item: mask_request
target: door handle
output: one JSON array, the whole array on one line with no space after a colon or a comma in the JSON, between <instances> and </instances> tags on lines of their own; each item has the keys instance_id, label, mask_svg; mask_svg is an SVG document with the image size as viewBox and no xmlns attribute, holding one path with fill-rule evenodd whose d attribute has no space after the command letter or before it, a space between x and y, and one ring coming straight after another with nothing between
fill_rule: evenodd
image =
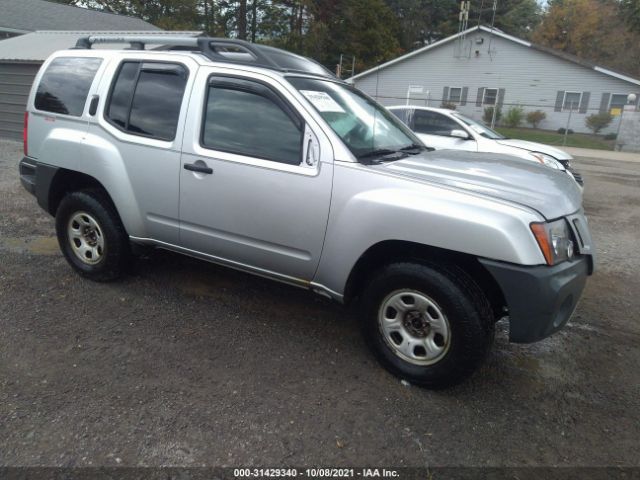
<instances>
[{"instance_id":1,"label":"door handle","mask_svg":"<svg viewBox=\"0 0 640 480\"><path fill-rule=\"evenodd\" d=\"M191 164L185 163L184 165L184 169L187 170L199 173L209 174L213 174L213 169L209 167L203 162L200 161L200 163L195 163Z\"/></svg>"},{"instance_id":2,"label":"door handle","mask_svg":"<svg viewBox=\"0 0 640 480\"><path fill-rule=\"evenodd\" d=\"M94 116L96 114L98 105L99 97L98 95L93 95L90 102L89 110L88 112L90 116Z\"/></svg>"}]
</instances>

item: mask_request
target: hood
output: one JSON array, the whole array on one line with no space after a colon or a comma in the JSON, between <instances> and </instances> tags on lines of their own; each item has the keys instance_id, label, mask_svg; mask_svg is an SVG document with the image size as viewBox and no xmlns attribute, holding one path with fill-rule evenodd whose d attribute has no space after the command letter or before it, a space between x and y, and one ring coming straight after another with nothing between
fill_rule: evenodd
<instances>
[{"instance_id":1,"label":"hood","mask_svg":"<svg viewBox=\"0 0 640 480\"><path fill-rule=\"evenodd\" d=\"M507 155L449 150L437 150L374 166L373 168L421 181L440 184L523 205L535 210L548 219L552 219L575 212L582 207L582 195L575 181L564 172L552 169L530 161Z\"/></svg>"},{"instance_id":2,"label":"hood","mask_svg":"<svg viewBox=\"0 0 640 480\"><path fill-rule=\"evenodd\" d=\"M572 156L560 149L544 144L522 140L512 139L504 139L495 141L501 145L508 146L528 151L544 153L553 157L559 160L571 160Z\"/></svg>"}]
</instances>

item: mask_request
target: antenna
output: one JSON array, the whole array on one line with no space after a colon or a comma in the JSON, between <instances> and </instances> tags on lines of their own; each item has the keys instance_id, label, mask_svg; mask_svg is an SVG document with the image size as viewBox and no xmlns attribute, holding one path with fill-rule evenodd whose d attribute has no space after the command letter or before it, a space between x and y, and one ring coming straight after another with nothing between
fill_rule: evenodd
<instances>
[{"instance_id":1,"label":"antenna","mask_svg":"<svg viewBox=\"0 0 640 480\"><path fill-rule=\"evenodd\" d=\"M488 53L490 59L492 60L492 56L491 45L493 39L494 33L493 34L495 21L498 0L493 0L492 12L491 29L489 40L487 53Z\"/></svg>"},{"instance_id":2,"label":"antenna","mask_svg":"<svg viewBox=\"0 0 640 480\"><path fill-rule=\"evenodd\" d=\"M458 44L457 48L454 52L454 57L457 58L461 57L466 36L466 31L468 27L468 23L470 6L470 0L462 0L460 6L459 20L458 31Z\"/></svg>"}]
</instances>

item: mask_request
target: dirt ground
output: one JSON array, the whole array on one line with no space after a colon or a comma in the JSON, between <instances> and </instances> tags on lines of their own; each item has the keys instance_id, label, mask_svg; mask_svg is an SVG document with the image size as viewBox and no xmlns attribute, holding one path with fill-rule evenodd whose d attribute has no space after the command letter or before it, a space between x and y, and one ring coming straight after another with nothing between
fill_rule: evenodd
<instances>
[{"instance_id":1,"label":"dirt ground","mask_svg":"<svg viewBox=\"0 0 640 480\"><path fill-rule=\"evenodd\" d=\"M404 385L377 365L363 344L354 317L339 306L307 292L160 250L137 264L132 275L120 283L94 284L73 274L58 250L52 221L19 184L17 170L21 144L0 141L0 465L90 466L143 465L282 466L286 465L485 466L640 466L640 250L640 164L583 159L575 162L586 178L585 206L598 247L598 267L571 322L560 334L533 345L509 345L502 325L490 360L471 380L451 390L434 392Z\"/></svg>"}]
</instances>

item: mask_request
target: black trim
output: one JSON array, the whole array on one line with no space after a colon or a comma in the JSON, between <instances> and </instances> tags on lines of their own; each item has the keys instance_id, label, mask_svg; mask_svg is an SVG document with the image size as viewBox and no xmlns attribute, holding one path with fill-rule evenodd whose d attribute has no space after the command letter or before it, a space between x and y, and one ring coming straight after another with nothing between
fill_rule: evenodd
<instances>
[{"instance_id":1,"label":"black trim","mask_svg":"<svg viewBox=\"0 0 640 480\"><path fill-rule=\"evenodd\" d=\"M19 164L19 170L21 183L27 191L36 196L37 202L45 211L49 212L49 200L52 181L59 169L60 168L41 163L29 157L23 157Z\"/></svg>"},{"instance_id":2,"label":"black trim","mask_svg":"<svg viewBox=\"0 0 640 480\"><path fill-rule=\"evenodd\" d=\"M187 65L181 62L137 60L135 59L125 59L120 62L112 79L107 98L104 105L102 113L104 120L115 128L124 133L130 135L157 140L172 142L175 140L179 124L179 117L183 110L187 84L191 73ZM181 66L184 70L185 75L185 88L182 94L182 102L180 111L178 115L178 122L176 125L176 133L170 138L164 138L152 135L145 134L128 130L130 117L133 103L140 75L143 70L148 71L153 71L153 68L146 68L144 64L161 64ZM110 119L108 115L114 89L122 69L126 63L138 64L138 68L131 92L128 101L129 103L125 128L117 124Z\"/></svg>"},{"instance_id":3,"label":"black trim","mask_svg":"<svg viewBox=\"0 0 640 480\"><path fill-rule=\"evenodd\" d=\"M584 288L590 271L591 257L584 255L570 261L566 261L554 266L521 266L485 259L479 259L480 263L489 271L502 289L509 311L510 329L509 340L516 343L528 343L541 340L563 328L569 319L577 304Z\"/></svg>"}]
</instances>

